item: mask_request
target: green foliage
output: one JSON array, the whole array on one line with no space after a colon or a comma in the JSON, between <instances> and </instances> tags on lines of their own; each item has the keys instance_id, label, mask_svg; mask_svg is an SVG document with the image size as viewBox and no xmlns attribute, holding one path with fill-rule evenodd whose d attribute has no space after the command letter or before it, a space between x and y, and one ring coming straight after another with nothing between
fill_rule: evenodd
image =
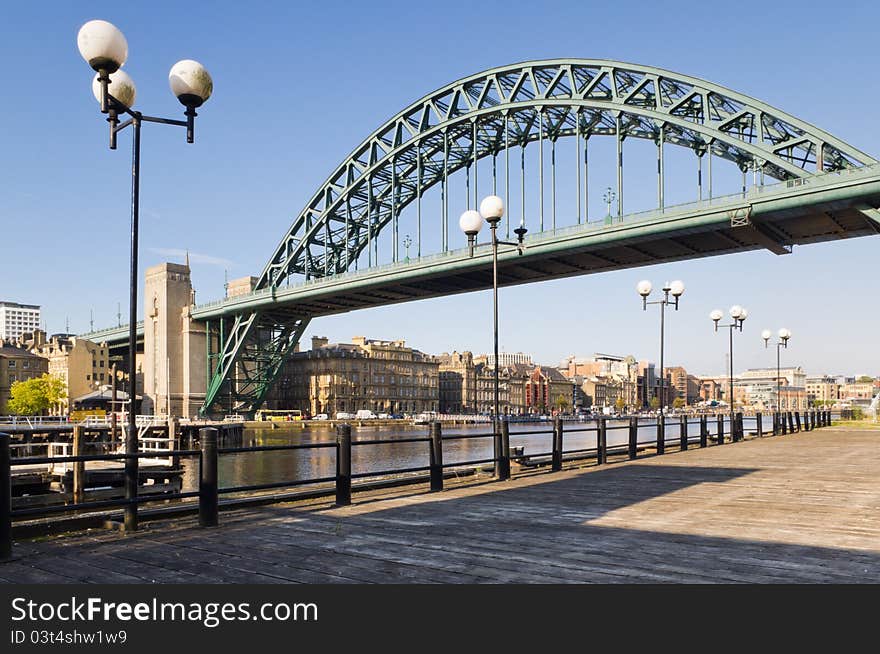
<instances>
[{"instance_id":1,"label":"green foliage","mask_svg":"<svg viewBox=\"0 0 880 654\"><path fill-rule=\"evenodd\" d=\"M65 395L64 381L59 378L45 373L40 377L33 378L23 381L14 382L10 390L10 398L7 404L9 412L18 415L36 415L44 412L59 402Z\"/></svg>"},{"instance_id":2,"label":"green foliage","mask_svg":"<svg viewBox=\"0 0 880 654\"><path fill-rule=\"evenodd\" d=\"M866 375L864 375L859 377L856 381L858 382L856 383L872 383L874 382L874 378L870 376Z\"/></svg>"},{"instance_id":3,"label":"green foliage","mask_svg":"<svg viewBox=\"0 0 880 654\"><path fill-rule=\"evenodd\" d=\"M558 394L555 399L554 404L557 410L561 412L568 408L570 404L567 398L563 394Z\"/></svg>"},{"instance_id":4,"label":"green foliage","mask_svg":"<svg viewBox=\"0 0 880 654\"><path fill-rule=\"evenodd\" d=\"M652 397L649 403L650 408L654 410L658 409L660 406L660 402L658 398L656 397Z\"/></svg>"},{"instance_id":5,"label":"green foliage","mask_svg":"<svg viewBox=\"0 0 880 654\"><path fill-rule=\"evenodd\" d=\"M673 402L672 406L677 409L678 409L682 408L686 406L686 403L684 399L680 397L676 397L673 401Z\"/></svg>"},{"instance_id":6,"label":"green foliage","mask_svg":"<svg viewBox=\"0 0 880 654\"><path fill-rule=\"evenodd\" d=\"M619 397L615 402L615 408L619 411L623 411L625 407L625 403L624 399Z\"/></svg>"}]
</instances>

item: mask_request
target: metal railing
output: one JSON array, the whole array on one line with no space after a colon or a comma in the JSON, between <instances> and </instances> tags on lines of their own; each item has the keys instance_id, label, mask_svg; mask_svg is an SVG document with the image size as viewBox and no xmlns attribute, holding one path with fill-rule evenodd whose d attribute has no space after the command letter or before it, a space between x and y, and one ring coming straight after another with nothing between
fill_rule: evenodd
<instances>
[{"instance_id":1,"label":"metal railing","mask_svg":"<svg viewBox=\"0 0 880 654\"><path fill-rule=\"evenodd\" d=\"M431 491L443 491L445 477L457 469L481 470L490 463L497 480L510 479L512 461L525 469L549 465L552 472L562 471L563 462L595 459L597 465L607 464L610 456L621 456L632 461L648 449L661 456L671 444L683 452L693 444L702 447L744 440L743 413L737 413L731 418L729 414L701 415L694 419L684 415L668 421L660 415L654 422L644 423L634 416L627 421L609 425L606 417L599 417L594 425L567 424L557 417L549 428L510 431L509 420L496 421L489 433L442 435L441 422L431 422L427 437L352 440L352 427L348 424L338 424L336 441L283 445L222 448L218 446L218 428L208 427L199 430L199 449L161 449L165 456L177 458L198 458L199 490L148 495L136 493L131 499L119 498L86 501L82 493L69 504L12 509L12 469L18 466L72 464L84 466L85 462L156 458L156 451L145 450L134 454L114 453L62 455L11 458L10 435L0 433L0 559L12 556L12 520L32 519L66 513L78 514L150 503L199 499L181 506L198 512L201 526L213 526L219 523L220 496L307 486L322 486L316 492L321 495L334 495L337 505L351 504L353 479L369 479L396 484L429 482ZM219 459L221 455L291 451L295 450L331 450L335 453L336 473L331 476L283 479L265 483L223 487L219 483ZM426 444L428 451L428 465L352 473L352 449L413 443ZM775 412L766 432L762 414L755 415L755 436L786 434L831 425L831 411ZM443 444L451 441L492 438L494 456L443 463ZM515 446L511 455L511 439L535 435L549 436L549 450L526 454ZM596 432L596 447L565 449L565 435ZM626 443L608 445L608 432L626 429ZM640 432L656 429L656 438L640 439ZM269 499L275 501L294 499L282 494ZM263 501L264 496L249 496L253 500ZM690 427L698 425L698 433L691 433Z\"/></svg>"}]
</instances>

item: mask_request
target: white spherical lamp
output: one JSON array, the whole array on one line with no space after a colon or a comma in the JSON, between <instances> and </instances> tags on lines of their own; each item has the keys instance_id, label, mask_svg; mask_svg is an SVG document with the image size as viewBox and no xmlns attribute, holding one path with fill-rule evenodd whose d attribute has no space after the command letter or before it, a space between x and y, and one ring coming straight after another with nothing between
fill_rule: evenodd
<instances>
[{"instance_id":1,"label":"white spherical lamp","mask_svg":"<svg viewBox=\"0 0 880 654\"><path fill-rule=\"evenodd\" d=\"M648 280L643 280L638 283L636 289L639 295L643 297L647 297L652 291L652 283Z\"/></svg>"},{"instance_id":2,"label":"white spherical lamp","mask_svg":"<svg viewBox=\"0 0 880 654\"><path fill-rule=\"evenodd\" d=\"M504 216L504 202L498 195L490 195L483 199L480 204L479 212L487 222L491 224L496 223Z\"/></svg>"},{"instance_id":3,"label":"white spherical lamp","mask_svg":"<svg viewBox=\"0 0 880 654\"><path fill-rule=\"evenodd\" d=\"M740 319L743 309L740 305L733 305L729 310L730 316L735 319Z\"/></svg>"},{"instance_id":4,"label":"white spherical lamp","mask_svg":"<svg viewBox=\"0 0 880 654\"><path fill-rule=\"evenodd\" d=\"M480 212L471 209L462 213L459 220L460 230L470 237L476 236L481 229L484 221Z\"/></svg>"},{"instance_id":5,"label":"white spherical lamp","mask_svg":"<svg viewBox=\"0 0 880 654\"><path fill-rule=\"evenodd\" d=\"M744 321L748 316L748 311L746 308L742 308L739 318L740 321Z\"/></svg>"},{"instance_id":6,"label":"white spherical lamp","mask_svg":"<svg viewBox=\"0 0 880 654\"><path fill-rule=\"evenodd\" d=\"M766 341L770 339L772 336L772 331L767 329L766 329L762 331L761 335L762 339Z\"/></svg>"},{"instance_id":7,"label":"white spherical lamp","mask_svg":"<svg viewBox=\"0 0 880 654\"><path fill-rule=\"evenodd\" d=\"M709 315L710 319L716 322L720 321L723 317L723 312L717 309L712 311Z\"/></svg>"},{"instance_id":8,"label":"white spherical lamp","mask_svg":"<svg viewBox=\"0 0 880 654\"><path fill-rule=\"evenodd\" d=\"M179 61L172 67L169 73L169 84L173 93L184 106L192 108L199 107L212 96L213 84L211 76L202 64L196 61L187 59Z\"/></svg>"},{"instance_id":9,"label":"white spherical lamp","mask_svg":"<svg viewBox=\"0 0 880 654\"><path fill-rule=\"evenodd\" d=\"M77 36L77 43L79 51L86 62L96 71L103 70L109 73L113 73L121 67L127 59L128 49L127 41L121 31L111 23L103 20L91 20L83 25L80 29Z\"/></svg>"},{"instance_id":10,"label":"white spherical lamp","mask_svg":"<svg viewBox=\"0 0 880 654\"><path fill-rule=\"evenodd\" d=\"M685 289L684 283L680 280L675 280L669 285L671 293L674 297L678 297L682 295Z\"/></svg>"},{"instance_id":11,"label":"white spherical lamp","mask_svg":"<svg viewBox=\"0 0 880 654\"><path fill-rule=\"evenodd\" d=\"M108 86L108 91L111 96L123 104L128 107L133 107L136 96L136 88L132 79L127 73L120 69L109 75L110 82ZM92 90L95 97L100 104L102 93L101 84L99 80L99 74L96 74L92 83Z\"/></svg>"}]
</instances>

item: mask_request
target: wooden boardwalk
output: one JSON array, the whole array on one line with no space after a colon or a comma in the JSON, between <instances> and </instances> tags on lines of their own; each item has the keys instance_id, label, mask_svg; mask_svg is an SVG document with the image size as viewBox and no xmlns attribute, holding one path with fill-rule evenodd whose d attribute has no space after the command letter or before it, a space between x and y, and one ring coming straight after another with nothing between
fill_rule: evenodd
<instances>
[{"instance_id":1,"label":"wooden boardwalk","mask_svg":"<svg viewBox=\"0 0 880 654\"><path fill-rule=\"evenodd\" d=\"M201 529L190 519L149 522L133 537L102 531L74 534L47 541L16 543L14 560L0 564L0 580L16 583L100 582L105 583L414 583L757 582L880 582L880 432L826 428L812 432L761 439L608 465L522 475L510 481L462 484L436 494L417 487L355 494L353 506L337 509L325 500L220 513L221 528Z\"/></svg>"}]
</instances>

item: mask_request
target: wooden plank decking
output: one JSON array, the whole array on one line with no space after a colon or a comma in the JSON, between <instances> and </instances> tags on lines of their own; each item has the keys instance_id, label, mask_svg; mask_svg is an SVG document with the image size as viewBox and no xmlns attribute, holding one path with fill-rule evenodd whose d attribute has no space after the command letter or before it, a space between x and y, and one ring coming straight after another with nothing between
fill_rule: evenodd
<instances>
[{"instance_id":1,"label":"wooden plank decking","mask_svg":"<svg viewBox=\"0 0 880 654\"><path fill-rule=\"evenodd\" d=\"M336 508L325 501L283 505L221 513L221 528L201 529L191 520L149 522L133 537L104 532L74 534L49 541L15 544L15 560L0 564L0 579L8 582L343 583L824 582L880 582L880 433L826 428L812 432L754 440L598 467L531 473L506 482L469 483L433 495L422 488L395 489L355 495L352 507Z\"/></svg>"}]
</instances>

